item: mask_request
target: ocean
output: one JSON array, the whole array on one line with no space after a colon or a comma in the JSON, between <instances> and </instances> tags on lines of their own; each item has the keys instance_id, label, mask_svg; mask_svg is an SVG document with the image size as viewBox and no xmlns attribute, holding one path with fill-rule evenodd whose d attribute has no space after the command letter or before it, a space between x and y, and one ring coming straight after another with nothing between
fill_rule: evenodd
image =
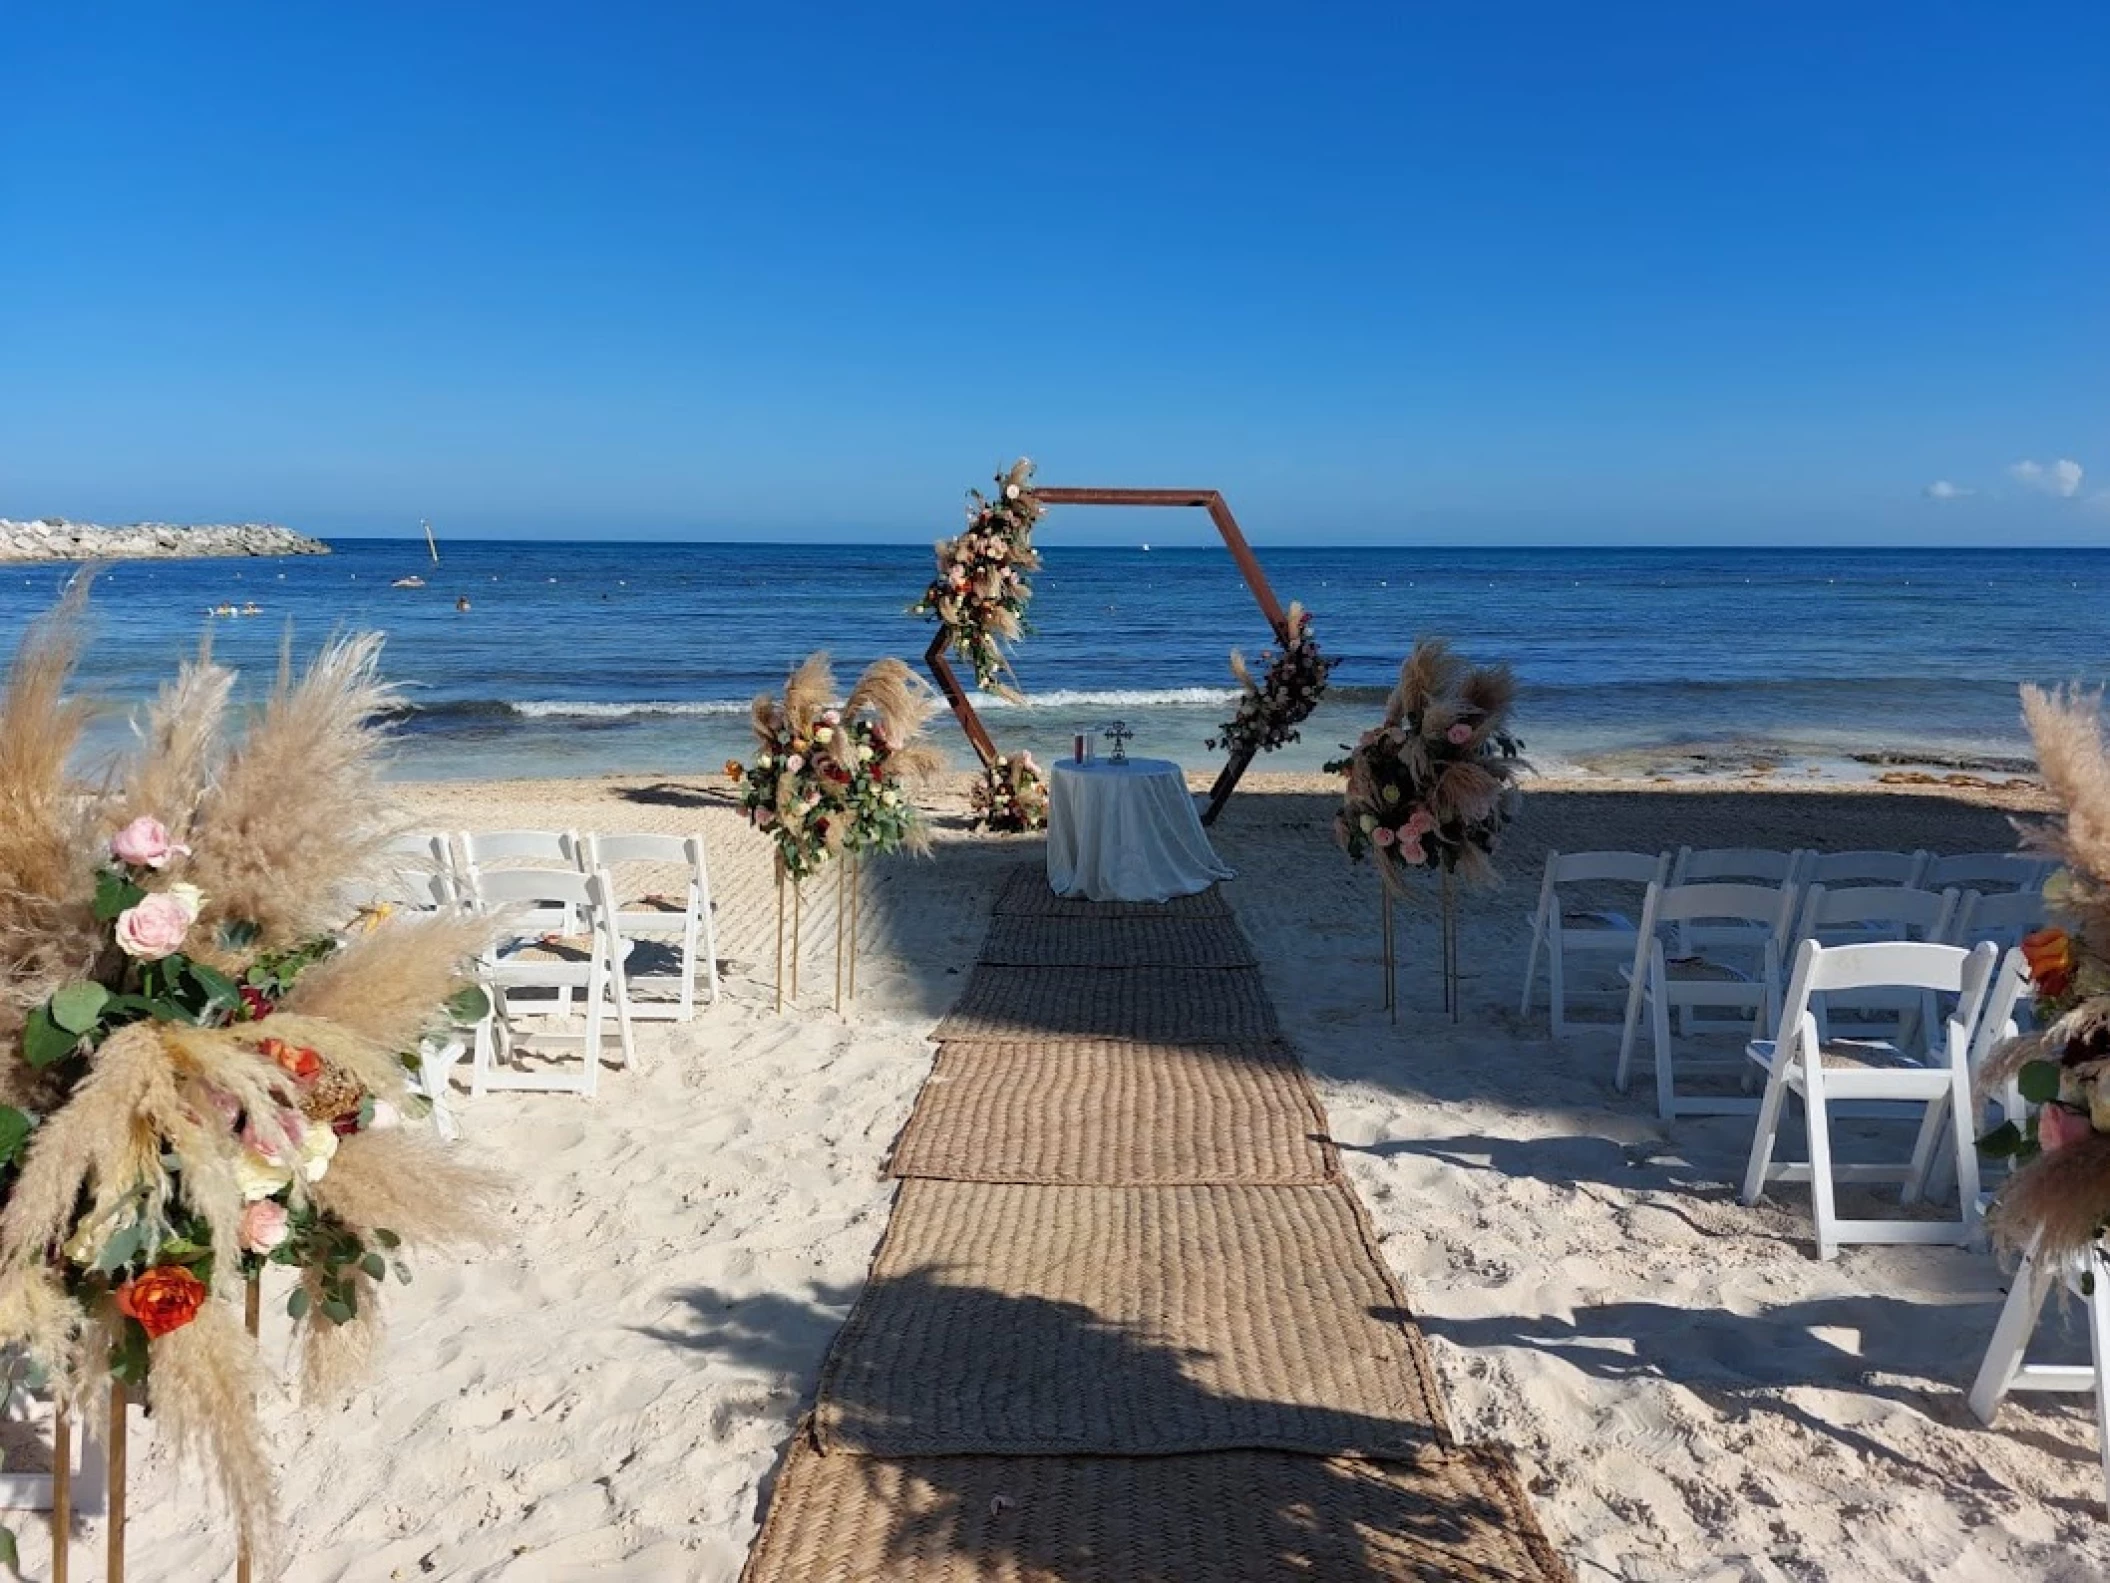
<instances>
[{"instance_id":1,"label":"ocean","mask_svg":"<svg viewBox=\"0 0 2110 1583\"><path fill-rule=\"evenodd\" d=\"M2110 665L2110 551L1326 548L1262 546L1258 553L1279 596L1311 608L1320 645L1341 660L1327 704L1261 769L1313 769L1376 718L1399 663L1419 635L1447 635L1471 658L1511 662L1523 686L1516 724L1537 767L1558 773L1740 775L1755 768L1853 779L1904 766L2002 776L2028 767L2015 690L2020 680L2100 682ZM845 687L864 662L892 653L918 664L932 627L905 613L932 570L928 546L449 542L435 567L419 541L347 540L328 558L126 563L101 575L82 683L107 705L92 738L98 749L120 741L126 714L209 629L218 655L242 668L248 694L267 683L289 622L297 652L342 628L378 627L387 634L386 667L410 701L398 729L396 774L419 778L704 772L747 750L747 703L814 647L830 650ZM1017 666L1027 703L981 702L998 742L1052 756L1118 716L1137 732L1130 751L1210 767L1204 741L1229 710L1231 647L1256 655L1271 636L1222 548L1097 548L1048 541ZM53 599L68 569L36 565L0 571L0 620L10 634ZM948 714L932 727L963 768L973 757ZM251 603L259 615L213 618L210 607ZM389 586L414 573L424 588Z\"/></svg>"}]
</instances>

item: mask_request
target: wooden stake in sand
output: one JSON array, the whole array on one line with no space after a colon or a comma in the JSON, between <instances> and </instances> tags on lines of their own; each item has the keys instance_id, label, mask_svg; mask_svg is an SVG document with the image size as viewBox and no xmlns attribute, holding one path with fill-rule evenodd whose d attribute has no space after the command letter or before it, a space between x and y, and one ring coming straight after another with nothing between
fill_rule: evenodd
<instances>
[{"instance_id":1,"label":"wooden stake in sand","mask_svg":"<svg viewBox=\"0 0 2110 1583\"><path fill-rule=\"evenodd\" d=\"M1381 1005L1389 1012L1392 1023L1397 1021L1396 984L1396 937L1393 895L1380 879L1380 902L1383 985Z\"/></svg>"},{"instance_id":2,"label":"wooden stake in sand","mask_svg":"<svg viewBox=\"0 0 2110 1583\"><path fill-rule=\"evenodd\" d=\"M244 1302L244 1324L252 1341L258 1337L260 1329L260 1274L251 1274L245 1283ZM246 1535L238 1541L236 1573L237 1583L251 1583L253 1561Z\"/></svg>"},{"instance_id":3,"label":"wooden stake in sand","mask_svg":"<svg viewBox=\"0 0 2110 1583\"><path fill-rule=\"evenodd\" d=\"M775 993L775 1010L781 1014L784 1004L785 962L785 874L783 862L779 856L775 868L777 914Z\"/></svg>"},{"instance_id":4,"label":"wooden stake in sand","mask_svg":"<svg viewBox=\"0 0 2110 1583\"><path fill-rule=\"evenodd\" d=\"M126 1512L126 1469L127 1391L124 1382L113 1380L110 1388L107 1463L106 1583L123 1583L124 1571Z\"/></svg>"},{"instance_id":5,"label":"wooden stake in sand","mask_svg":"<svg viewBox=\"0 0 2110 1583\"><path fill-rule=\"evenodd\" d=\"M71 1460L71 1415L62 1400L54 1409L54 1458L52 1470L52 1583L68 1583L72 1521Z\"/></svg>"}]
</instances>

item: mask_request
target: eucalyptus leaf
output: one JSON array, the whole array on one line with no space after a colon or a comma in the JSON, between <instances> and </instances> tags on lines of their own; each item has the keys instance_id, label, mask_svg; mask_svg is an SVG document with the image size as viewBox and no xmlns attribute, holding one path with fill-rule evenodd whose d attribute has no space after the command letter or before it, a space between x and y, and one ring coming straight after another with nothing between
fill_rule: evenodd
<instances>
[{"instance_id":1,"label":"eucalyptus leaf","mask_svg":"<svg viewBox=\"0 0 2110 1583\"><path fill-rule=\"evenodd\" d=\"M147 1228L143 1222L135 1220L115 1232L106 1240L91 1267L95 1271L114 1272L122 1268L143 1251L147 1241Z\"/></svg>"},{"instance_id":2,"label":"eucalyptus leaf","mask_svg":"<svg viewBox=\"0 0 2110 1583\"><path fill-rule=\"evenodd\" d=\"M261 931L259 924L249 920L231 920L221 924L216 931L217 944L224 950L237 951L247 948L259 938Z\"/></svg>"},{"instance_id":3,"label":"eucalyptus leaf","mask_svg":"<svg viewBox=\"0 0 2110 1583\"><path fill-rule=\"evenodd\" d=\"M19 1574L20 1564L15 1535L4 1526L0 1526L0 1564Z\"/></svg>"},{"instance_id":4,"label":"eucalyptus leaf","mask_svg":"<svg viewBox=\"0 0 2110 1583\"><path fill-rule=\"evenodd\" d=\"M16 1159L34 1127L34 1122L28 1114L12 1107L0 1106L0 1167L4 1167Z\"/></svg>"},{"instance_id":5,"label":"eucalyptus leaf","mask_svg":"<svg viewBox=\"0 0 2110 1583\"><path fill-rule=\"evenodd\" d=\"M306 1315L310 1307L310 1292L303 1286L294 1289L289 1296L286 1305L286 1312L293 1320L299 1320Z\"/></svg>"},{"instance_id":6,"label":"eucalyptus leaf","mask_svg":"<svg viewBox=\"0 0 2110 1583\"><path fill-rule=\"evenodd\" d=\"M1977 1148L1982 1154L1994 1159L2010 1158L2020 1151L2025 1141L2021 1129L2010 1119L1977 1140Z\"/></svg>"},{"instance_id":7,"label":"eucalyptus leaf","mask_svg":"<svg viewBox=\"0 0 2110 1583\"><path fill-rule=\"evenodd\" d=\"M2017 1080L2023 1099L2034 1104L2049 1103L2058 1097L2061 1070L2056 1063L2047 1061L2030 1061L2021 1068Z\"/></svg>"},{"instance_id":8,"label":"eucalyptus leaf","mask_svg":"<svg viewBox=\"0 0 2110 1583\"><path fill-rule=\"evenodd\" d=\"M387 1228L376 1227L371 1230L370 1235L375 1243L385 1249L394 1249L399 1246L401 1240L398 1234Z\"/></svg>"},{"instance_id":9,"label":"eucalyptus leaf","mask_svg":"<svg viewBox=\"0 0 2110 1583\"><path fill-rule=\"evenodd\" d=\"M482 986L470 984L455 992L445 1003L449 1018L458 1025L480 1022L491 1013L491 1001Z\"/></svg>"},{"instance_id":10,"label":"eucalyptus leaf","mask_svg":"<svg viewBox=\"0 0 2110 1583\"><path fill-rule=\"evenodd\" d=\"M64 985L50 998L50 1018L59 1028L76 1035L85 1035L95 1027L111 997L107 988L92 981L82 981Z\"/></svg>"},{"instance_id":11,"label":"eucalyptus leaf","mask_svg":"<svg viewBox=\"0 0 2110 1583\"><path fill-rule=\"evenodd\" d=\"M332 1323L340 1326L349 1323L355 1316L355 1311L351 1304L342 1300L333 1299L323 1303L322 1314Z\"/></svg>"},{"instance_id":12,"label":"eucalyptus leaf","mask_svg":"<svg viewBox=\"0 0 2110 1583\"><path fill-rule=\"evenodd\" d=\"M25 1023L22 1038L22 1050L25 1061L33 1068L47 1067L73 1055L78 1047L81 1036L61 1028L52 1020L48 1007L40 1005L30 1013Z\"/></svg>"},{"instance_id":13,"label":"eucalyptus leaf","mask_svg":"<svg viewBox=\"0 0 2110 1583\"><path fill-rule=\"evenodd\" d=\"M387 1272L387 1264L383 1256L377 1253L368 1253L360 1261L360 1269L370 1278L378 1282L384 1280Z\"/></svg>"}]
</instances>

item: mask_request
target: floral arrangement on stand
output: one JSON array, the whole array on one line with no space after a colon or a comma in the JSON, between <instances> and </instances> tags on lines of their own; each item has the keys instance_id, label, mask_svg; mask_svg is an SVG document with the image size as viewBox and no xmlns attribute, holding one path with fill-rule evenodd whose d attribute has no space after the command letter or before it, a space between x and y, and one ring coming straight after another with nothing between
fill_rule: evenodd
<instances>
[{"instance_id":1,"label":"floral arrangement on stand","mask_svg":"<svg viewBox=\"0 0 2110 1583\"><path fill-rule=\"evenodd\" d=\"M970 788L971 823L977 827L1001 833L1028 833L1045 827L1048 814L1048 790L1031 753L1023 750L1009 755L999 754Z\"/></svg>"},{"instance_id":2,"label":"floral arrangement on stand","mask_svg":"<svg viewBox=\"0 0 2110 1583\"><path fill-rule=\"evenodd\" d=\"M1001 645L1023 637L1031 588L1026 575L1039 569L1040 561L1031 543L1032 530L1045 511L1032 490L1033 463L1022 457L1008 472L996 475L993 495L970 490L965 532L935 545L938 572L910 613L938 620L951 650L972 668L979 688L1013 699L1020 695L1007 679L1016 680Z\"/></svg>"},{"instance_id":3,"label":"floral arrangement on stand","mask_svg":"<svg viewBox=\"0 0 2110 1583\"><path fill-rule=\"evenodd\" d=\"M845 701L834 702L836 684L826 653L813 653L789 676L782 699L761 695L753 703L752 725L758 751L750 762L728 761L724 770L736 784L740 806L750 823L772 839L785 874L801 882L843 855L883 855L897 850L928 851L928 832L910 792L945 770L942 753L918 738L935 706L926 686L898 659L882 659L866 669Z\"/></svg>"},{"instance_id":4,"label":"floral arrangement on stand","mask_svg":"<svg viewBox=\"0 0 2110 1583\"><path fill-rule=\"evenodd\" d=\"M1438 869L1481 884L1494 879L1490 858L1502 829L1512 819L1523 744L1507 728L1516 686L1508 666L1469 666L1440 639L1421 640L1403 666L1380 726L1364 733L1345 758L1325 765L1326 771L1347 776L1343 807L1334 820L1335 837L1353 860L1370 854L1388 891L1404 892L1411 872Z\"/></svg>"},{"instance_id":5,"label":"floral arrangement on stand","mask_svg":"<svg viewBox=\"0 0 2110 1583\"><path fill-rule=\"evenodd\" d=\"M377 677L378 637L336 639L296 678L288 667L239 743L224 734L235 675L203 653L160 690L131 759L105 780L77 781L67 771L86 709L66 692L81 641L86 579L24 636L0 701L0 1327L0 1343L27 1354L67 1412L94 1422L126 1395L148 1401L164 1434L214 1472L252 1557L270 1549L275 1525L274 1463L254 1407L266 1373L236 1297L269 1264L296 1277L286 1309L297 1325L305 1395L332 1399L351 1385L378 1347L382 1286L411 1250L484 1240L496 1182L438 1145L406 1089L424 1035L483 1009L456 972L485 942L481 923L454 915L366 919L341 933L351 896L394 832L378 782L380 735L369 723L395 701Z\"/></svg>"},{"instance_id":6,"label":"floral arrangement on stand","mask_svg":"<svg viewBox=\"0 0 2110 1583\"><path fill-rule=\"evenodd\" d=\"M1312 618L1297 601L1287 609L1286 635L1279 650L1267 649L1262 657L1266 664L1262 681L1254 682L1241 651L1231 651L1230 669L1242 687L1235 713L1206 744L1212 751L1221 744L1230 754L1251 757L1300 740L1296 727L1311 715L1323 696L1336 661L1323 655L1311 632Z\"/></svg>"},{"instance_id":7,"label":"floral arrangement on stand","mask_svg":"<svg viewBox=\"0 0 2110 1583\"><path fill-rule=\"evenodd\" d=\"M1999 1191L1988 1220L1999 1242L2056 1261L2100 1251L2110 1224L2110 754L2102 741L2101 696L2023 687L2023 708L2045 782L2060 804L2060 814L2025 833L2025 844L2063 864L2045 888L2046 901L2065 926L2039 930L2021 942L2035 993L2035 1030L2004 1045L1988 1060L1978 1080L1982 1089L1995 1093L2012 1078L2035 1113L2004 1124L1979 1142L1985 1154L2013 1159L2016 1167Z\"/></svg>"}]
</instances>

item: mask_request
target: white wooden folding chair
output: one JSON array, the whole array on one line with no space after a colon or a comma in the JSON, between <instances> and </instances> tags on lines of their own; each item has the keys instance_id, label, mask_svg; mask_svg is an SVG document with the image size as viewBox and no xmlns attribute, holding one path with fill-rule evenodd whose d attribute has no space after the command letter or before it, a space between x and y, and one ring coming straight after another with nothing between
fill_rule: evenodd
<instances>
[{"instance_id":1,"label":"white wooden folding chair","mask_svg":"<svg viewBox=\"0 0 2110 1583\"><path fill-rule=\"evenodd\" d=\"M1949 942L1961 899L1954 889L1939 893L1901 885L1828 885L1815 882L1806 888L1788 954L1806 938L1828 947L1883 941ZM1850 1013L1843 1016L1833 1003L1818 1003L1819 1037L1876 1037L1910 1043L1916 1028L1935 1026L1937 1000L1931 993L1875 988L1855 997Z\"/></svg>"},{"instance_id":2,"label":"white wooden folding chair","mask_svg":"<svg viewBox=\"0 0 2110 1583\"><path fill-rule=\"evenodd\" d=\"M2055 865L2046 860L2011 851L1989 851L1932 858L1919 882L1923 888L1940 889L1952 886L1981 893L2037 892Z\"/></svg>"},{"instance_id":3,"label":"white wooden folding chair","mask_svg":"<svg viewBox=\"0 0 2110 1583\"><path fill-rule=\"evenodd\" d=\"M1662 884L1668 872L1670 856L1625 852L1548 853L1533 923L1519 1015L1531 1013L1541 951L1545 951L1551 1033L1556 1039L1565 1035L1567 997L1566 970L1570 956L1624 960L1633 958L1637 932L1635 923L1623 913L1605 910L1581 910L1568 907L1559 892L1563 885Z\"/></svg>"},{"instance_id":4,"label":"white wooden folding chair","mask_svg":"<svg viewBox=\"0 0 2110 1583\"><path fill-rule=\"evenodd\" d=\"M680 909L655 904L656 897L639 897L619 902L612 921L619 942L678 941L680 955L677 975L641 975L626 963L620 966L634 1019L692 1020L700 964L712 1005L719 997L715 932L703 837L654 834L587 834L584 862L589 869L615 874L619 864L679 865L686 872L686 892ZM673 991L672 1000L660 997L660 991Z\"/></svg>"},{"instance_id":5,"label":"white wooden folding chair","mask_svg":"<svg viewBox=\"0 0 2110 1583\"><path fill-rule=\"evenodd\" d=\"M2021 1125L2027 1115L2016 1078L2010 1077L1994 1091L1980 1094L1981 1074L1995 1050L2021 1032L2032 1021L2031 1004L2033 989L2026 959L2019 948L2010 948L2001 955L1972 1034L1967 1060L1975 1102L1973 1117L1974 1132L1981 1137L2007 1120ZM1927 1189L1930 1197L1941 1197L1951 1184L1946 1154L1937 1158ZM2004 1163L1980 1161L1981 1188L1976 1205L1981 1223L1993 1197L1983 1181L1987 1174L2005 1172Z\"/></svg>"},{"instance_id":6,"label":"white wooden folding chair","mask_svg":"<svg viewBox=\"0 0 2110 1583\"><path fill-rule=\"evenodd\" d=\"M443 833L423 832L398 835L383 851L380 873L363 902L370 907L406 908L412 910L452 909L457 903L456 866L450 839Z\"/></svg>"},{"instance_id":7,"label":"white wooden folding chair","mask_svg":"<svg viewBox=\"0 0 2110 1583\"><path fill-rule=\"evenodd\" d=\"M1974 891L1966 892L1950 932L1953 943L1969 945L1988 940L2003 949L2019 945L2024 936L2046 926L2049 910L2040 892L2032 888L2015 891L1984 894Z\"/></svg>"},{"instance_id":8,"label":"white wooden folding chair","mask_svg":"<svg viewBox=\"0 0 2110 1583\"><path fill-rule=\"evenodd\" d=\"M0 1385L4 1385L4 1399L0 1399L0 1419L18 1427L9 1433L38 1439L48 1451L56 1437L50 1395L44 1388L31 1388L18 1376L24 1363L20 1353L0 1354ZM77 1418L71 1440L69 1467L71 1508L76 1515L101 1515L104 1510L107 1462L100 1441L85 1418ZM0 1468L0 1511L50 1512L54 1505L54 1477L48 1467L39 1473L18 1468Z\"/></svg>"},{"instance_id":9,"label":"white wooden folding chair","mask_svg":"<svg viewBox=\"0 0 2110 1583\"><path fill-rule=\"evenodd\" d=\"M2106 1510L2110 1510L2110 1260L2098 1249L2060 1266L2038 1258L2034 1251L2025 1254L2018 1265L1967 1402L1982 1423L1991 1426L2005 1397L2012 1392L2094 1392L2099 1460L2104 1481ZM2089 1366L2028 1363L2027 1350L2046 1298L2055 1282L2063 1282L2086 1318L2092 1359Z\"/></svg>"},{"instance_id":10,"label":"white wooden folding chair","mask_svg":"<svg viewBox=\"0 0 2110 1583\"><path fill-rule=\"evenodd\" d=\"M1673 861L1668 881L1671 886L1724 882L1775 887L1798 884L1804 852L1746 848L1696 848L1680 847ZM1722 920L1704 924L1688 922L1680 925L1676 945L1676 955L1692 956L1723 947L1757 949L1770 929L1763 923ZM1685 1013L1678 1013L1680 1031L1686 1031Z\"/></svg>"},{"instance_id":11,"label":"white wooden folding chair","mask_svg":"<svg viewBox=\"0 0 2110 1583\"><path fill-rule=\"evenodd\" d=\"M1800 945L1777 1039L1752 1041L1747 1054L1767 1075L1741 1198L1746 1205L1757 1203L1769 1181L1806 1181L1811 1183L1819 1258L1834 1258L1843 1242L1968 1244L1975 1236L1979 1182L1967 1053L1995 970L1995 953L1989 944L1972 949L1926 942L1880 942L1832 947L1807 939ZM1885 1041L1826 1041L1820 1034L1816 996L1896 988L1957 996L1956 1008L1924 1052L1911 1052ZM1960 1203L1955 1221L1843 1219L1836 1213L1836 1183L1843 1181L1901 1181L1901 1202L1910 1206L1921 1198L1945 1130L1954 1155ZM1833 1105L1858 1101L1884 1101L1923 1111L1912 1157L1906 1165L1836 1163L1832 1153ZM1780 1119L1790 1092L1803 1099L1810 1155L1808 1161L1774 1163Z\"/></svg>"},{"instance_id":12,"label":"white wooden folding chair","mask_svg":"<svg viewBox=\"0 0 2110 1583\"><path fill-rule=\"evenodd\" d=\"M1658 1113L1666 1121L1681 1115L1746 1113L1756 1104L1750 1095L1680 1095L1675 1080L1671 1013L1679 1013L1680 1035L1730 1031L1748 1038L1772 1026L1780 1003L1782 950L1797 907L1795 887L1713 883L1651 885L1646 893L1634 960L1623 971L1628 983L1628 999L1615 1080L1620 1093L1629 1091L1634 1050L1643 1014L1650 1018ZM1685 938L1688 931L1719 942L1704 952L1674 950L1665 940Z\"/></svg>"},{"instance_id":13,"label":"white wooden folding chair","mask_svg":"<svg viewBox=\"0 0 2110 1583\"><path fill-rule=\"evenodd\" d=\"M1856 850L1837 852L1810 851L1803 852L1796 879L1803 885L1886 885L1918 888L1933 855L1925 851Z\"/></svg>"},{"instance_id":14,"label":"white wooden folding chair","mask_svg":"<svg viewBox=\"0 0 2110 1583\"><path fill-rule=\"evenodd\" d=\"M455 837L455 889L461 906L470 911L488 911L481 890L485 871L512 872L527 870L582 872L583 846L576 831L514 829L482 832L460 831ZM556 997L567 1012L571 997L567 992Z\"/></svg>"},{"instance_id":15,"label":"white wooden folding chair","mask_svg":"<svg viewBox=\"0 0 2110 1583\"><path fill-rule=\"evenodd\" d=\"M635 1054L628 997L616 964L622 948L612 929L613 908L607 875L547 869L516 869L480 872L475 892L476 906L500 919L505 933L479 963L478 977L492 1000L491 1012L477 1027L473 1053L472 1098L493 1090L577 1093L591 1098L597 1091L608 1009L615 1012L620 1065L631 1066ZM583 1060L576 1076L524 1070L517 1059L529 1034L515 1024L528 1016L568 1014L573 991L582 996L583 1033L534 1032L536 1043L580 1044Z\"/></svg>"}]
</instances>

